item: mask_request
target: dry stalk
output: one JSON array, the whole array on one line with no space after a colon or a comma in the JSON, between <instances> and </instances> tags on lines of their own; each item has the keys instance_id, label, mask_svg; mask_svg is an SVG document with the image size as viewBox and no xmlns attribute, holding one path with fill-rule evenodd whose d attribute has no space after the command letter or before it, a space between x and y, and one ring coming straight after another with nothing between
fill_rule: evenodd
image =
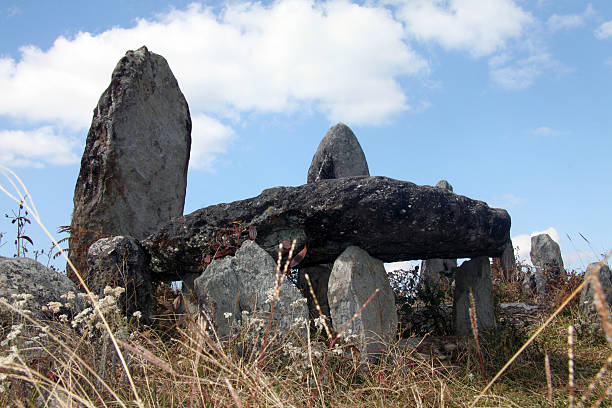
<instances>
[{"instance_id":1,"label":"dry stalk","mask_svg":"<svg viewBox=\"0 0 612 408\"><path fill-rule=\"evenodd\" d=\"M545 355L545 370L547 382L548 396L548 401L551 406L553 405L553 399L552 401L553 396L552 377L551 373L550 362L548 351L549 350L546 350Z\"/></svg>"},{"instance_id":2,"label":"dry stalk","mask_svg":"<svg viewBox=\"0 0 612 408\"><path fill-rule=\"evenodd\" d=\"M98 314L113 343L115 349L129 381L131 389L136 401L137 407L144 408L144 405L138 394L137 389L122 352L118 344L116 336L113 333L107 320L101 310L98 302L96 302L93 294L89 289L82 276L68 257L65 252L43 223L40 217L33 200L28 190L21 180L13 171L0 164L0 170L9 181L14 188L19 198L15 197L10 193L0 183L0 190L15 201L22 204L29 212L57 249L65 259L89 297L96 313ZM13 179L17 181L21 187L21 189L17 187ZM13 177L8 177L7 173Z\"/></svg>"},{"instance_id":3,"label":"dry stalk","mask_svg":"<svg viewBox=\"0 0 612 408\"><path fill-rule=\"evenodd\" d=\"M479 363L481 371L482 376L486 381L486 376L485 371L484 364L481 352L478 335L478 330L476 316L476 311L475 302L472 289L471 287L469 288L470 304L469 313L470 315L472 331L475 341L476 349L479 360Z\"/></svg>"},{"instance_id":4,"label":"dry stalk","mask_svg":"<svg viewBox=\"0 0 612 408\"><path fill-rule=\"evenodd\" d=\"M333 339L332 338L332 334L327 323L327 319L323 318L323 316L324 316L316 295L315 295L313 287L310 280L309 274L305 274L305 278L307 282L309 289L309 291L314 301L316 309L319 314L319 316L321 319L327 335L329 340Z\"/></svg>"},{"instance_id":5,"label":"dry stalk","mask_svg":"<svg viewBox=\"0 0 612 408\"><path fill-rule=\"evenodd\" d=\"M604 364L588 385L587 389L581 398L581 401L577 404L578 408L582 407L596 386L601 380L608 370L608 366L612 365L612 354L610 354L606 360Z\"/></svg>"},{"instance_id":6,"label":"dry stalk","mask_svg":"<svg viewBox=\"0 0 612 408\"><path fill-rule=\"evenodd\" d=\"M575 392L574 375L574 328L572 324L568 328L568 391L569 393L568 398L568 402L569 408L574 408L574 403L575 398L574 396Z\"/></svg>"}]
</instances>

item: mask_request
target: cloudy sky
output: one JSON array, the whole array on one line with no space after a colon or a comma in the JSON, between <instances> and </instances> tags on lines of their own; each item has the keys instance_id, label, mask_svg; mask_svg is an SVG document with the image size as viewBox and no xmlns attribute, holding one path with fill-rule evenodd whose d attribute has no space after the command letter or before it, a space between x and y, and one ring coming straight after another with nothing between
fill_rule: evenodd
<instances>
[{"instance_id":1,"label":"cloudy sky","mask_svg":"<svg viewBox=\"0 0 612 408\"><path fill-rule=\"evenodd\" d=\"M13 169L28 186L43 219L51 230L70 223L73 192L86 135L97 100L109 83L112 70L125 51L144 45L167 59L190 106L193 122L193 141L185 211L257 195L266 187L303 184L315 148L330 126L340 121L351 126L366 153L371 173L430 185L447 178L456 192L508 210L512 218L512 236L522 258L528 258L530 235L544 230L560 243L566 264L580 269L612 248L610 212L612 160L612 4L607 0L584 2L565 0L403 0L330 1L282 0L271 2L198 2L150 0L69 1L53 2L2 0L0 10L0 163ZM13 255L15 228L4 216L0 221L0 255ZM50 244L34 226L27 230L39 249ZM17 207L2 195L0 211L10 215Z\"/></svg>"}]
</instances>

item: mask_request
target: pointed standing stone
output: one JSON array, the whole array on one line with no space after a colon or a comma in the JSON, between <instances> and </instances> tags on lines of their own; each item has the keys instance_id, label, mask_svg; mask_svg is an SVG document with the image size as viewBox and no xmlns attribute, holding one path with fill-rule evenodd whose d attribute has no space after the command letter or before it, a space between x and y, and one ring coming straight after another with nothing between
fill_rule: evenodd
<instances>
[{"instance_id":1,"label":"pointed standing stone","mask_svg":"<svg viewBox=\"0 0 612 408\"><path fill-rule=\"evenodd\" d=\"M539 297L545 296L546 286L548 280L557 276L564 271L564 266L559 245L547 234L540 234L531 237L531 244L530 257L532 262L536 269L535 276L535 288L536 292Z\"/></svg>"},{"instance_id":2,"label":"pointed standing stone","mask_svg":"<svg viewBox=\"0 0 612 408\"><path fill-rule=\"evenodd\" d=\"M358 176L368 176L370 175L366 159L362 149L356 137L349 127L339 122L329 130L321 142L312 160L310 167L308 171L307 182L311 183L319 180Z\"/></svg>"},{"instance_id":3,"label":"pointed standing stone","mask_svg":"<svg viewBox=\"0 0 612 408\"><path fill-rule=\"evenodd\" d=\"M141 239L156 231L160 224L183 214L191 139L191 122L188 105L168 64L162 56L149 52L145 46L135 51L128 51L115 67L110 84L99 100L87 138L80 171L75 189L70 242L70 259L81 272L85 273L87 248L99 235L126 235Z\"/></svg>"}]
</instances>

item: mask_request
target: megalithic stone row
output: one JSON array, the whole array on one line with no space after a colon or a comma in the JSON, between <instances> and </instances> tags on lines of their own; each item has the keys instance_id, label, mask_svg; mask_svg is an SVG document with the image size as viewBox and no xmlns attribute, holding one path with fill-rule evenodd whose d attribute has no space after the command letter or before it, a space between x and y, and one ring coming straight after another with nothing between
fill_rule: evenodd
<instances>
[{"instance_id":1,"label":"megalithic stone row","mask_svg":"<svg viewBox=\"0 0 612 408\"><path fill-rule=\"evenodd\" d=\"M166 60L144 47L134 51L128 51L114 69L109 87L103 92L95 109L88 135L74 194L74 208L72 216L70 243L70 259L81 272L85 273L87 249L95 239L107 235L127 235L141 240L158 229L160 224L183 213L191 139L191 122L188 105ZM68 270L69 276L75 280L72 271Z\"/></svg>"},{"instance_id":2,"label":"megalithic stone row","mask_svg":"<svg viewBox=\"0 0 612 408\"><path fill-rule=\"evenodd\" d=\"M162 280L176 280L186 273L198 273L202 268L202 258L214 255L213 242L214 234L234 221L242 222L243 227L254 226L257 232L256 243L273 256L277 256L278 244L284 240L296 240L298 249L307 244L308 252L300 267L331 263L350 245L358 246L377 259L388 262L433 258L462 258L481 256L500 256L509 237L510 218L506 210L491 208L485 203L438 189L383 177L354 177L331 180L325 180L296 187L279 187L265 190L257 197L226 204L213 205L169 221L142 243L150 254L153 277Z\"/></svg>"}]
</instances>

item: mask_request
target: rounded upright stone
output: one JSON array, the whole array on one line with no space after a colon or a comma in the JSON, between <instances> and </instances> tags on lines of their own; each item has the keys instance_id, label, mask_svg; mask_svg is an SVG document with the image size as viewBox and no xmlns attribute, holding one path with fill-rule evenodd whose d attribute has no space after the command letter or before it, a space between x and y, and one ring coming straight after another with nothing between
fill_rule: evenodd
<instances>
[{"instance_id":1,"label":"rounded upright stone","mask_svg":"<svg viewBox=\"0 0 612 408\"><path fill-rule=\"evenodd\" d=\"M493 308L491 270L488 256L482 256L464 262L457 270L455 280L455 292L453 306L453 316L455 331L456 335L460 336L469 335L472 331L470 308L471 301L470 296L470 289L474 298L477 327L479 331L495 327L495 318Z\"/></svg>"},{"instance_id":2,"label":"rounded upright stone","mask_svg":"<svg viewBox=\"0 0 612 408\"><path fill-rule=\"evenodd\" d=\"M449 192L453 192L453 188L451 184L446 180L440 180L436 185L435 187L438 188L445 190Z\"/></svg>"},{"instance_id":3,"label":"rounded upright stone","mask_svg":"<svg viewBox=\"0 0 612 408\"><path fill-rule=\"evenodd\" d=\"M85 271L87 250L93 241L101 236L116 235L127 235L141 240L157 230L160 224L183 214L191 140L191 121L188 105L167 62L162 56L149 52L145 46L135 51L128 51L114 69L109 87L103 93L94 112L92 123L88 135L74 194L74 208L72 216L70 244L70 259L80 271Z\"/></svg>"},{"instance_id":4,"label":"rounded upright stone","mask_svg":"<svg viewBox=\"0 0 612 408\"><path fill-rule=\"evenodd\" d=\"M591 279L591 275L596 273L602 290L601 293L603 296L602 300L604 305L609 308L612 308L612 272L607 264L599 265L599 263L592 263L588 265L585 275L585 279ZM592 315L597 313L595 304L596 294L595 286L593 281L589 281L582 289L580 298L580 302L583 313L588 316Z\"/></svg>"},{"instance_id":5,"label":"rounded upright stone","mask_svg":"<svg viewBox=\"0 0 612 408\"><path fill-rule=\"evenodd\" d=\"M329 130L319 145L317 150L312 160L307 177L307 182L310 183L325 179L333 179L356 176L370 176L369 170L364 153L356 137L349 127L340 122Z\"/></svg>"},{"instance_id":6,"label":"rounded upright stone","mask_svg":"<svg viewBox=\"0 0 612 408\"><path fill-rule=\"evenodd\" d=\"M332 322L335 330L339 331L350 322L345 334L350 338L351 334L356 336L356 343L363 356L374 357L383 352L385 347L394 341L396 335L398 320L394 294L382 261L374 258L361 248L354 246L350 246L335 260L329 279L328 296ZM375 293L376 289L380 290L360 313L351 321L353 317L367 300Z\"/></svg>"}]
</instances>

